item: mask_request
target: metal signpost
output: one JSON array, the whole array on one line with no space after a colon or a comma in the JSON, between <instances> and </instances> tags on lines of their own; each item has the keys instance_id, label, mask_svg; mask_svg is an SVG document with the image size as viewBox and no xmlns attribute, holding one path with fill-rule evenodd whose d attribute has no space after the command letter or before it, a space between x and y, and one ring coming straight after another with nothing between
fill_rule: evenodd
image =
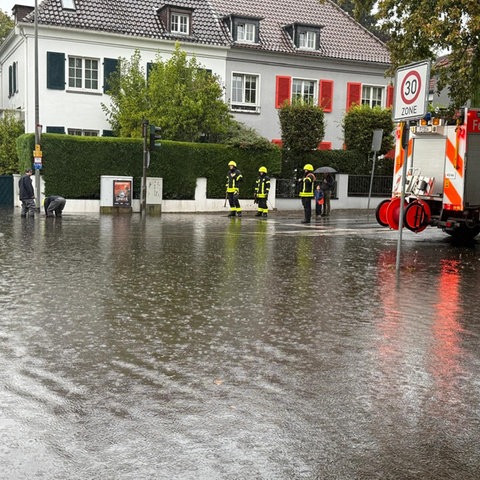
<instances>
[{"instance_id":1,"label":"metal signpost","mask_svg":"<svg viewBox=\"0 0 480 480\"><path fill-rule=\"evenodd\" d=\"M367 206L367 210L369 210L373 184L374 174L377 154L379 150L380 152L383 136L383 129L375 129L373 132L371 151L373 151L373 162L372 166L370 183L368 201Z\"/></svg>"},{"instance_id":2,"label":"metal signpost","mask_svg":"<svg viewBox=\"0 0 480 480\"><path fill-rule=\"evenodd\" d=\"M430 62L426 59L425 61L414 63L398 68L395 75L395 85L393 109L393 119L397 122L403 122L402 146L404 149L404 159L403 163L399 221L399 233L397 246L396 270L398 274L400 268L401 246L403 225L405 194L405 187L407 171L409 132L409 121L422 118L427 114L428 98L428 85L430 77Z\"/></svg>"}]
</instances>

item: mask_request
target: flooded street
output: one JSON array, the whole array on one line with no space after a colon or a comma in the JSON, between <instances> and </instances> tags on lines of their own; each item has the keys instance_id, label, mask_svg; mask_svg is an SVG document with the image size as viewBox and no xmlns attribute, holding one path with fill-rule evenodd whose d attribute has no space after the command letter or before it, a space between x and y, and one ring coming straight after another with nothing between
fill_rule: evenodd
<instances>
[{"instance_id":1,"label":"flooded street","mask_svg":"<svg viewBox=\"0 0 480 480\"><path fill-rule=\"evenodd\" d=\"M300 225L301 212L270 216L267 222L247 214L241 219L231 219L222 214L165 214L160 217L89 215L68 215L68 203L64 218L21 219L18 211L0 210L0 464L1 480L153 479L208 480L375 479L472 480L480 478L480 240L468 247L454 246L447 235L433 228L417 235L404 231L401 273L395 271L398 232L379 227L372 212L332 211L332 216L307 226Z\"/></svg>"}]
</instances>

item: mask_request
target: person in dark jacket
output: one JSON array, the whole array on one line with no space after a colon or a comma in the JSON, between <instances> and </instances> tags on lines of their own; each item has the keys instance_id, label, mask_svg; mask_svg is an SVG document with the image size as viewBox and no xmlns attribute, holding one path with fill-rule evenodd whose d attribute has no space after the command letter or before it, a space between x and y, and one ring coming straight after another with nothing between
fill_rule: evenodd
<instances>
[{"instance_id":1,"label":"person in dark jacket","mask_svg":"<svg viewBox=\"0 0 480 480\"><path fill-rule=\"evenodd\" d=\"M321 189L324 195L324 203L322 216L329 216L331 208L331 202L330 201L335 182L333 176L329 173L324 173L324 177L321 184Z\"/></svg>"},{"instance_id":2,"label":"person in dark jacket","mask_svg":"<svg viewBox=\"0 0 480 480\"><path fill-rule=\"evenodd\" d=\"M306 164L304 167L304 176L299 180L301 183L301 187L299 195L301 199L304 210L304 219L301 223L309 224L311 221L311 201L314 196L314 183L316 178L313 172L314 168L311 164Z\"/></svg>"},{"instance_id":3,"label":"person in dark jacket","mask_svg":"<svg viewBox=\"0 0 480 480\"><path fill-rule=\"evenodd\" d=\"M36 208L35 201L35 197L33 185L31 177L33 172L31 169L27 169L24 174L19 180L19 197L22 204L21 217L26 217L28 213L28 215L34 217Z\"/></svg>"},{"instance_id":4,"label":"person in dark jacket","mask_svg":"<svg viewBox=\"0 0 480 480\"><path fill-rule=\"evenodd\" d=\"M47 197L46 197L44 201L44 205L45 213L47 217L61 217L64 208L67 200L63 197L58 195L52 195Z\"/></svg>"},{"instance_id":5,"label":"person in dark jacket","mask_svg":"<svg viewBox=\"0 0 480 480\"><path fill-rule=\"evenodd\" d=\"M259 169L259 175L256 181L254 196L254 200L258 205L257 213L256 216L266 218L268 214L268 210L267 201L270 188L270 179L267 175L267 168L262 165Z\"/></svg>"},{"instance_id":6,"label":"person in dark jacket","mask_svg":"<svg viewBox=\"0 0 480 480\"><path fill-rule=\"evenodd\" d=\"M235 162L231 160L228 164L229 168L229 172L227 174L226 192L228 199L230 207L230 212L228 216L232 217L236 216L241 217L242 213L239 201L239 186L243 178L243 177Z\"/></svg>"}]
</instances>

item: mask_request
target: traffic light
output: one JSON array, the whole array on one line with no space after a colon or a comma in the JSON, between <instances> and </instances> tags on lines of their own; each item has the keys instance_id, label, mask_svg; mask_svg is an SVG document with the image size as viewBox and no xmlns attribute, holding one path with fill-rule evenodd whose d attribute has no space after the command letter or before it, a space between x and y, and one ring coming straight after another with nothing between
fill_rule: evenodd
<instances>
[{"instance_id":1,"label":"traffic light","mask_svg":"<svg viewBox=\"0 0 480 480\"><path fill-rule=\"evenodd\" d=\"M149 149L152 153L157 147L158 149L161 145L160 144L155 142L161 139L161 128L150 124L149 129L150 127L149 140Z\"/></svg>"}]
</instances>

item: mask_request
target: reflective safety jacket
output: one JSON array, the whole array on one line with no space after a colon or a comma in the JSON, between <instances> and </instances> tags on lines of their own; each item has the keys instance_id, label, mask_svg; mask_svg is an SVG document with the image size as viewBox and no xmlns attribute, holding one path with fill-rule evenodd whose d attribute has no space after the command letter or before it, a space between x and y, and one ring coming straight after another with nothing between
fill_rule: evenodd
<instances>
[{"instance_id":1,"label":"reflective safety jacket","mask_svg":"<svg viewBox=\"0 0 480 480\"><path fill-rule=\"evenodd\" d=\"M256 181L255 192L256 197L259 198L267 198L270 188L270 178L266 175L259 175Z\"/></svg>"},{"instance_id":2,"label":"reflective safety jacket","mask_svg":"<svg viewBox=\"0 0 480 480\"><path fill-rule=\"evenodd\" d=\"M314 196L314 183L316 179L315 175L313 173L309 172L303 177L302 182L302 187L299 194L300 197L309 197L313 198Z\"/></svg>"},{"instance_id":3,"label":"reflective safety jacket","mask_svg":"<svg viewBox=\"0 0 480 480\"><path fill-rule=\"evenodd\" d=\"M227 172L226 192L229 193L238 193L239 191L239 185L243 179L243 177L240 171L240 170L235 167L231 169L230 169L228 173Z\"/></svg>"}]
</instances>

